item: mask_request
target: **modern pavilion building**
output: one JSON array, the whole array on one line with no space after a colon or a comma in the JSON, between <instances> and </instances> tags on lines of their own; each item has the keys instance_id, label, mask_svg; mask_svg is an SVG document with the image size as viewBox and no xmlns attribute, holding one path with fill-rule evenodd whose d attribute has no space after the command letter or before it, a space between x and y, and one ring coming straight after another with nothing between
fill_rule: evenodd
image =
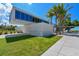
<instances>
[{"instance_id":1,"label":"modern pavilion building","mask_svg":"<svg viewBox=\"0 0 79 59\"><path fill-rule=\"evenodd\" d=\"M10 23L13 24L23 25L23 26L19 28L23 31L23 33L29 34L27 35L41 36L48 36L53 34L53 26L51 25L46 21L40 18L29 13L26 13L28 12L21 9L17 8L13 6L12 11L11 9L10 19Z\"/></svg>"}]
</instances>

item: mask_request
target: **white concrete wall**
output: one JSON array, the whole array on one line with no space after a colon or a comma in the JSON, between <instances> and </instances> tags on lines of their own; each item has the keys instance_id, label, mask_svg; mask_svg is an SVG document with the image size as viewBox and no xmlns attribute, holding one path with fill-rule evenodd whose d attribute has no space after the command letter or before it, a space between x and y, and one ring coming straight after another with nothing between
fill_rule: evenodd
<instances>
[{"instance_id":1,"label":"white concrete wall","mask_svg":"<svg viewBox=\"0 0 79 59\"><path fill-rule=\"evenodd\" d=\"M49 24L44 23L40 23L42 27L42 31L41 31L43 35L44 36L48 36L53 34L53 26Z\"/></svg>"},{"instance_id":2,"label":"white concrete wall","mask_svg":"<svg viewBox=\"0 0 79 59\"><path fill-rule=\"evenodd\" d=\"M42 36L42 34L41 30L42 30L40 25L38 24L40 23L34 23L30 25L29 34L32 35L38 36Z\"/></svg>"},{"instance_id":3,"label":"white concrete wall","mask_svg":"<svg viewBox=\"0 0 79 59\"><path fill-rule=\"evenodd\" d=\"M24 27L22 29L23 32L29 34L29 35L42 36L48 36L53 34L53 26L49 24L43 23L33 23L29 25L24 25Z\"/></svg>"},{"instance_id":4,"label":"white concrete wall","mask_svg":"<svg viewBox=\"0 0 79 59\"><path fill-rule=\"evenodd\" d=\"M12 8L10 16L10 23L13 24L14 24L15 18L15 12L14 8Z\"/></svg>"}]
</instances>

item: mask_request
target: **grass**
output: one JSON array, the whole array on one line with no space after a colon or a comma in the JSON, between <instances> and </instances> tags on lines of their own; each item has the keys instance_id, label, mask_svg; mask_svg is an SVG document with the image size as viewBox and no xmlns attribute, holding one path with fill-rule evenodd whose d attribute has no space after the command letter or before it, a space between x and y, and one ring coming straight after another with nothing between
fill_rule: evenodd
<instances>
[{"instance_id":1,"label":"grass","mask_svg":"<svg viewBox=\"0 0 79 59\"><path fill-rule=\"evenodd\" d=\"M44 37L40 37L26 36L17 36L19 37L9 38L0 38L0 55L3 56L38 56L45 52L48 48L57 42L61 37L62 36L56 36Z\"/></svg>"}]
</instances>

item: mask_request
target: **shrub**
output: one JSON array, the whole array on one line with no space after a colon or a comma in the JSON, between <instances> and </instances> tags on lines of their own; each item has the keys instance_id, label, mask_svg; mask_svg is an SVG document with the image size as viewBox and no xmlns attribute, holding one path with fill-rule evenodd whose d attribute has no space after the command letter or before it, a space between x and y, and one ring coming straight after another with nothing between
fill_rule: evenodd
<instances>
[{"instance_id":1,"label":"shrub","mask_svg":"<svg viewBox=\"0 0 79 59\"><path fill-rule=\"evenodd\" d=\"M0 31L0 35L2 35L2 31Z\"/></svg>"}]
</instances>

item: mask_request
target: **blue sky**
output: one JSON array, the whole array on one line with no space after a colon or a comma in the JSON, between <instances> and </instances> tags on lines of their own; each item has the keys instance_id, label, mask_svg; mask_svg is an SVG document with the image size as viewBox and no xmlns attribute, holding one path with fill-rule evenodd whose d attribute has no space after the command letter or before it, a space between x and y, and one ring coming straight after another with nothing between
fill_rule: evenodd
<instances>
[{"instance_id":1,"label":"blue sky","mask_svg":"<svg viewBox=\"0 0 79 59\"><path fill-rule=\"evenodd\" d=\"M49 9L54 6L54 3L34 3L30 4L24 3L13 3L12 5L22 9L26 11L27 12L31 13L44 19L45 20L47 20L46 16ZM66 4L74 7L68 12L72 14L71 18L72 20L72 21L76 19L78 19L79 21L79 4L75 3L71 3L73 4L69 3L69 4ZM53 23L55 23L55 20L53 18Z\"/></svg>"}]
</instances>

